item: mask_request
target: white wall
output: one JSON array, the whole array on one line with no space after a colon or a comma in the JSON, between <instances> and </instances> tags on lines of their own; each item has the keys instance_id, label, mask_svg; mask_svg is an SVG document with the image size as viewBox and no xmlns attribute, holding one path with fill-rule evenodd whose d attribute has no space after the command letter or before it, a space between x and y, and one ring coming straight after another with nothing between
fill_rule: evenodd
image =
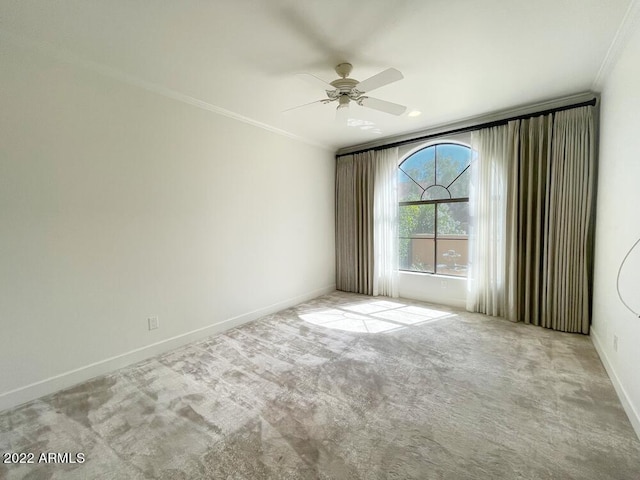
<instances>
[{"instance_id":1,"label":"white wall","mask_svg":"<svg viewBox=\"0 0 640 480\"><path fill-rule=\"evenodd\" d=\"M616 277L619 266L626 252L640 236L640 216L637 209L640 204L640 64L640 30L636 29L613 70L605 81L601 99L601 122L597 215L592 338L637 432L640 437L640 320L624 307L616 294ZM626 299L635 310L640 312L640 249L636 249L628 260L629 264L623 271L621 287ZM614 336L618 337L618 349L614 350Z\"/></svg>"},{"instance_id":2,"label":"white wall","mask_svg":"<svg viewBox=\"0 0 640 480\"><path fill-rule=\"evenodd\" d=\"M433 303L452 306L462 308L466 308L467 283L467 279L438 275L409 272L400 272L399 277L399 293L400 297Z\"/></svg>"},{"instance_id":3,"label":"white wall","mask_svg":"<svg viewBox=\"0 0 640 480\"><path fill-rule=\"evenodd\" d=\"M0 45L0 410L196 338L333 289L334 279L334 153L138 88L14 45ZM149 315L159 316L160 329L149 332L146 322Z\"/></svg>"}]
</instances>

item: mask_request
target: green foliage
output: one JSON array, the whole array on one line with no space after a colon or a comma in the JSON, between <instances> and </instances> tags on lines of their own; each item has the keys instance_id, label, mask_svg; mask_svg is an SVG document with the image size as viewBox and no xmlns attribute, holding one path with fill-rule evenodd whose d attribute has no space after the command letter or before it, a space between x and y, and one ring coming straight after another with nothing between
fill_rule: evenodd
<instances>
[{"instance_id":1,"label":"green foliage","mask_svg":"<svg viewBox=\"0 0 640 480\"><path fill-rule=\"evenodd\" d=\"M408 205L400 207L399 216L399 237L409 237L419 234L435 234L435 213L436 205L432 204L425 204L423 205ZM467 203L459 204L452 204L442 203L437 205L438 217L438 230L439 234L466 234L466 223L463 218L466 213L460 207L466 207Z\"/></svg>"},{"instance_id":2,"label":"green foliage","mask_svg":"<svg viewBox=\"0 0 640 480\"><path fill-rule=\"evenodd\" d=\"M467 207L468 204L464 203L460 203L456 204L438 204L438 232L440 235L445 234L451 234L458 235L467 233L466 225L468 222L467 218L459 218L462 216L459 207ZM463 216L468 217L468 208Z\"/></svg>"}]
</instances>

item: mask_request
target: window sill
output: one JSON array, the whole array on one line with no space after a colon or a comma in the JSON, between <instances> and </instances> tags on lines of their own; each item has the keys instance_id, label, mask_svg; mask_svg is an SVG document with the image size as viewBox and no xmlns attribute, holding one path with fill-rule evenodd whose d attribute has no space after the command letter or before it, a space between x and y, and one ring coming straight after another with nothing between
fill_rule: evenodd
<instances>
[{"instance_id":1,"label":"window sill","mask_svg":"<svg viewBox=\"0 0 640 480\"><path fill-rule=\"evenodd\" d=\"M399 274L414 276L428 277L432 278L453 279L458 279L462 281L466 281L468 277L464 276L464 277L460 276L443 274L439 273L419 272L404 270L398 270Z\"/></svg>"}]
</instances>

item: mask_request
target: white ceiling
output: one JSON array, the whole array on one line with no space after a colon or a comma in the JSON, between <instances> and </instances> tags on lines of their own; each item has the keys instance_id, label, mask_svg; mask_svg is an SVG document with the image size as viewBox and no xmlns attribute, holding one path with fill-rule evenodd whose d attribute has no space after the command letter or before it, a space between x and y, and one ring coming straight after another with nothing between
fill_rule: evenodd
<instances>
[{"instance_id":1,"label":"white ceiling","mask_svg":"<svg viewBox=\"0 0 640 480\"><path fill-rule=\"evenodd\" d=\"M317 0L24 0L18 1L0 0L0 29L4 34L75 58L104 71L119 72L119 78L178 97L190 97L214 109L225 109L235 114L335 149L499 110L591 90L631 0ZM351 77L361 80L392 66L402 71L406 79L371 92L371 96L406 105L423 113L417 117L395 117L357 106L351 108L351 117L375 123L375 129L363 130L356 126L340 126L334 122L334 105L319 104L285 113L284 109L323 98L324 93L301 81L294 74L307 71L329 81L337 78L332 67L345 60L355 65Z\"/></svg>"}]
</instances>

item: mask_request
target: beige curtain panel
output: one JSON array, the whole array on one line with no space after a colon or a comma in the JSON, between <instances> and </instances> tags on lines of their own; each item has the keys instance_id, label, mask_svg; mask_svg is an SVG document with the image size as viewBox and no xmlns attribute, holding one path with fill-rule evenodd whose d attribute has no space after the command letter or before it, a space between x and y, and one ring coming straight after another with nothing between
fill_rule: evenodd
<instances>
[{"instance_id":1,"label":"beige curtain panel","mask_svg":"<svg viewBox=\"0 0 640 480\"><path fill-rule=\"evenodd\" d=\"M593 107L583 107L577 109L562 111L553 115L523 120L521 129L518 183L519 189L519 215L517 244L518 276L516 318L532 324L567 332L589 333L590 321L593 220L595 177L595 147Z\"/></svg>"},{"instance_id":2,"label":"beige curtain panel","mask_svg":"<svg viewBox=\"0 0 640 480\"><path fill-rule=\"evenodd\" d=\"M590 322L594 190L595 186L595 140L594 107L581 107L547 115L509 122L508 127L474 132L473 141L477 149L476 181L472 196L472 260L467 309L567 332L588 333ZM496 222L495 218L502 215L502 222Z\"/></svg>"},{"instance_id":3,"label":"beige curtain panel","mask_svg":"<svg viewBox=\"0 0 640 480\"><path fill-rule=\"evenodd\" d=\"M398 155L398 148L393 148L370 151L338 158L336 172L336 287L340 290L376 296L382 295L398 297L398 245L397 232L398 204L396 182Z\"/></svg>"},{"instance_id":4,"label":"beige curtain panel","mask_svg":"<svg viewBox=\"0 0 640 480\"><path fill-rule=\"evenodd\" d=\"M373 244L374 232L373 218L374 194L373 151L338 157L336 167L336 289L344 291L373 295L374 256Z\"/></svg>"}]
</instances>

